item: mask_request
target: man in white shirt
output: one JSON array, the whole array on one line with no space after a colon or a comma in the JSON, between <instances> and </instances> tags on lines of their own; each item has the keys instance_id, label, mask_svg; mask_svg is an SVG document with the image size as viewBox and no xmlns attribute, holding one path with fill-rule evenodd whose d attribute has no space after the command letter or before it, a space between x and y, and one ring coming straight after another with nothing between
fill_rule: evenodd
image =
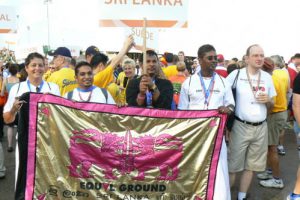
<instances>
[{"instance_id":1,"label":"man in white shirt","mask_svg":"<svg viewBox=\"0 0 300 200\"><path fill-rule=\"evenodd\" d=\"M81 62L76 65L75 70L75 79L78 85L78 87L68 93L63 97L77 101L84 102L91 102L100 103L115 104L115 103L111 95L107 91L106 89L97 87L93 85L94 80L93 77L93 72L92 68L90 64L86 62Z\"/></svg>"},{"instance_id":2,"label":"man in white shirt","mask_svg":"<svg viewBox=\"0 0 300 200\"><path fill-rule=\"evenodd\" d=\"M234 101L231 89L229 85L225 79L220 76L214 71L217 63L217 59L216 52L215 48L211 45L204 45L199 48L198 53L198 58L201 68L201 70L185 80L182 86L180 94L180 98L178 106L178 109L183 110L197 110L218 109L220 113L230 114L234 109ZM220 158L218 164L214 197L215 200L223 199L224 200L231 200L228 171L227 154L227 148L223 138Z\"/></svg>"},{"instance_id":3,"label":"man in white shirt","mask_svg":"<svg viewBox=\"0 0 300 200\"><path fill-rule=\"evenodd\" d=\"M267 110L272 108L273 104L272 98L277 95L273 84L272 77L267 73L261 70L264 62L264 50L258 45L252 45L247 49L246 56L247 67L242 69L233 71L227 78L227 80L232 86L236 80L236 100L235 119L229 142L229 162L230 182L231 186L235 183L235 177L237 172L243 171L240 182L240 186L238 196L238 200L246 199L246 194L252 181L253 171L264 171L266 167L268 140L268 130L266 121L267 115Z\"/></svg>"}]
</instances>

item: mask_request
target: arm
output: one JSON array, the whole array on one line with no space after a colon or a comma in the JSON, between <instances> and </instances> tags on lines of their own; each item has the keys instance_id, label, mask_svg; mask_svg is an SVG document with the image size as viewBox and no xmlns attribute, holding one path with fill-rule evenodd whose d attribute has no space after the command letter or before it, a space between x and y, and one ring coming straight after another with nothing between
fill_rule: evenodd
<instances>
[{"instance_id":1,"label":"arm","mask_svg":"<svg viewBox=\"0 0 300 200\"><path fill-rule=\"evenodd\" d=\"M171 106L173 98L173 87L172 83L168 80L164 79L159 79L161 80L157 81L156 85L159 91L159 94L158 91L156 95L154 92L153 99L153 106L156 108L171 109ZM159 98L155 99L155 95L159 96L157 97Z\"/></svg>"},{"instance_id":2,"label":"arm","mask_svg":"<svg viewBox=\"0 0 300 200\"><path fill-rule=\"evenodd\" d=\"M179 100L178 105L178 109L181 110L188 110L189 106L189 94L188 94L190 79L191 79L191 75L190 77L186 79L183 83L181 88Z\"/></svg>"},{"instance_id":3,"label":"arm","mask_svg":"<svg viewBox=\"0 0 300 200\"><path fill-rule=\"evenodd\" d=\"M22 100L16 99L13 104L12 109L11 107L10 111L3 113L3 116L4 122L8 124L8 123L12 123L15 119L17 113L20 109L24 102L25 104L26 102Z\"/></svg>"},{"instance_id":4,"label":"arm","mask_svg":"<svg viewBox=\"0 0 300 200\"><path fill-rule=\"evenodd\" d=\"M292 99L293 103L292 108L293 108L294 116L298 125L300 125L300 94L293 93L293 101Z\"/></svg>"},{"instance_id":5,"label":"arm","mask_svg":"<svg viewBox=\"0 0 300 200\"><path fill-rule=\"evenodd\" d=\"M135 78L131 80L130 80L127 86L126 93L126 101L129 106L138 106L137 102L137 98L140 91L139 92L139 87L140 83L139 79L135 79ZM145 102L145 99L144 100Z\"/></svg>"},{"instance_id":6,"label":"arm","mask_svg":"<svg viewBox=\"0 0 300 200\"><path fill-rule=\"evenodd\" d=\"M3 80L2 84L1 93L0 95L3 96L4 96L5 89L6 85L6 79L1 79Z\"/></svg>"},{"instance_id":7,"label":"arm","mask_svg":"<svg viewBox=\"0 0 300 200\"><path fill-rule=\"evenodd\" d=\"M125 55L132 47L134 43L134 40L132 35L131 35L127 37L121 50L111 61L110 66L112 66L114 69L119 64Z\"/></svg>"}]
</instances>

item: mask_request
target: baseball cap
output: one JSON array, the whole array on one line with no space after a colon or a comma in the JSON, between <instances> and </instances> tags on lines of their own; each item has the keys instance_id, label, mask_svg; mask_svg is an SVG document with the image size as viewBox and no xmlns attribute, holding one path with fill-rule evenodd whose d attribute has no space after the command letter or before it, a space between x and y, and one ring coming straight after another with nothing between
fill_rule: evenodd
<instances>
[{"instance_id":1,"label":"baseball cap","mask_svg":"<svg viewBox=\"0 0 300 200\"><path fill-rule=\"evenodd\" d=\"M86 49L85 54L86 55L95 55L101 52L99 50L96 46L90 46Z\"/></svg>"},{"instance_id":2,"label":"baseball cap","mask_svg":"<svg viewBox=\"0 0 300 200\"><path fill-rule=\"evenodd\" d=\"M47 53L51 56L56 56L58 55L67 57L72 58L71 53L69 49L65 47L59 47L53 52L52 52Z\"/></svg>"},{"instance_id":3,"label":"baseball cap","mask_svg":"<svg viewBox=\"0 0 300 200\"><path fill-rule=\"evenodd\" d=\"M222 54L218 54L217 57L218 62L223 62L224 60L224 56Z\"/></svg>"}]
</instances>

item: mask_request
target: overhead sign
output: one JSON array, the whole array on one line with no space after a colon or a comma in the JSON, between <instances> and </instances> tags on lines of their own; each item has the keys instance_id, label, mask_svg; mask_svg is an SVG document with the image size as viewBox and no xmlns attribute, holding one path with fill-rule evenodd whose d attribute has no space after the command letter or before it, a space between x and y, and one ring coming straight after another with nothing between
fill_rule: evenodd
<instances>
[{"instance_id":1,"label":"overhead sign","mask_svg":"<svg viewBox=\"0 0 300 200\"><path fill-rule=\"evenodd\" d=\"M143 27L143 18L147 18L147 27L179 28L187 28L188 24L187 17L188 4L188 0L100 0L100 12L99 10L100 18L99 25L102 27Z\"/></svg>"},{"instance_id":2,"label":"overhead sign","mask_svg":"<svg viewBox=\"0 0 300 200\"><path fill-rule=\"evenodd\" d=\"M16 23L17 21L17 17L15 13L15 9L12 7L0 6L0 34L3 33L12 33L16 32L17 27Z\"/></svg>"}]
</instances>

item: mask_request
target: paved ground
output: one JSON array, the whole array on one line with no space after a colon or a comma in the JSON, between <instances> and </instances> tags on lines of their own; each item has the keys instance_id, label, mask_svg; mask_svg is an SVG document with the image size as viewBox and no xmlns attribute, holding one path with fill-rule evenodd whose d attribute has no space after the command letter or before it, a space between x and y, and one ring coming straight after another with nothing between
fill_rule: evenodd
<instances>
[{"instance_id":1,"label":"paved ground","mask_svg":"<svg viewBox=\"0 0 300 200\"><path fill-rule=\"evenodd\" d=\"M285 200L288 193L292 191L294 186L296 177L296 173L299 162L299 155L296 146L295 137L292 131L288 131L288 132L285 136L285 140L286 156L280 156L281 173L284 179L285 186L283 190L277 189L272 189L264 188L258 185L258 179L254 178L250 191L250 200ZM15 159L14 153L9 153L6 151L7 147L7 143L4 139L3 146L5 155L7 171L6 178L2 180L0 178L0 200L13 200L14 196L14 180L15 162L14 157ZM237 187L237 183L232 190L232 199L236 199Z\"/></svg>"}]
</instances>

